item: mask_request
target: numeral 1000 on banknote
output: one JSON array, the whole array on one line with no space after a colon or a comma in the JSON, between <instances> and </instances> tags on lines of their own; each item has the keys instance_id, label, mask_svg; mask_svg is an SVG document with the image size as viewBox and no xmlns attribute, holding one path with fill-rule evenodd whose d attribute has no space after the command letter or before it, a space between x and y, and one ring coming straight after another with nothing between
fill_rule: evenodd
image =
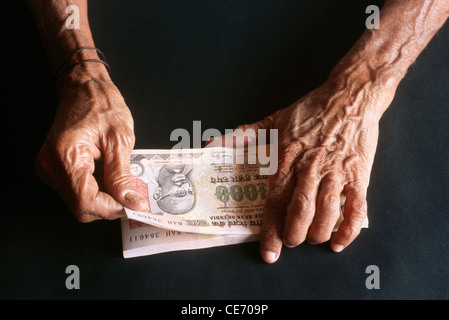
<instances>
[{"instance_id":1,"label":"numeral 1000 on banknote","mask_svg":"<svg viewBox=\"0 0 449 320\"><path fill-rule=\"evenodd\" d=\"M227 186L217 186L215 194L218 200L225 203L229 202L229 198L237 202L241 202L246 198L247 200L254 201L259 197L263 200L265 199L267 190L265 184L266 183L260 183L256 184L248 184L243 187L239 185L233 185L228 188Z\"/></svg>"}]
</instances>

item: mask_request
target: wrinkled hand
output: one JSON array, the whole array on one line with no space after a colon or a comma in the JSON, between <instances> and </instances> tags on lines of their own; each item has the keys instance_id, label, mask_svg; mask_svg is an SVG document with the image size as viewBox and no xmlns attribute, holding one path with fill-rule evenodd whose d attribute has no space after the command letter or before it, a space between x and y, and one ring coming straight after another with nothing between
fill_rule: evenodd
<instances>
[{"instance_id":1,"label":"wrinkled hand","mask_svg":"<svg viewBox=\"0 0 449 320\"><path fill-rule=\"evenodd\" d=\"M36 173L60 195L79 221L88 222L99 219L114 219L120 217L123 213L123 205L138 210L146 209L145 200L136 190L129 169L130 155L134 145L133 120L130 112L118 90L110 80L96 80L92 79L69 86L62 90L61 97L55 120L45 142L38 155L36 163ZM104 181L94 178L95 160L104 161L103 172Z\"/></svg>"},{"instance_id":2,"label":"wrinkled hand","mask_svg":"<svg viewBox=\"0 0 449 320\"><path fill-rule=\"evenodd\" d=\"M270 177L270 189L265 202L263 222L261 233L261 256L267 262L272 263L278 259L282 246L294 247L306 240L313 244L326 242L330 239L341 214L340 203L341 195L347 196L343 214L344 219L330 242L331 249L336 252L341 251L357 237L367 214L366 195L378 137L378 123L380 119L382 107L390 103L394 93L389 90L380 90L370 87L368 83L349 85L340 81L328 80L325 84L292 105L275 113L259 122L238 127L244 131L248 129L277 129L279 137L278 148L279 163L277 172Z\"/></svg>"}]
</instances>

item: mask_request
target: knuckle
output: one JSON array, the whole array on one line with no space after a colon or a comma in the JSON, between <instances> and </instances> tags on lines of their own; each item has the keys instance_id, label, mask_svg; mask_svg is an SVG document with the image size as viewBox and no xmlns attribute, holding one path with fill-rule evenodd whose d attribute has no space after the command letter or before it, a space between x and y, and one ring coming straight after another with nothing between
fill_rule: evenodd
<instances>
[{"instance_id":1,"label":"knuckle","mask_svg":"<svg viewBox=\"0 0 449 320\"><path fill-rule=\"evenodd\" d=\"M349 226L345 228L344 227L343 233L343 237L346 239L350 240L354 239L358 236L360 232L360 228L353 226Z\"/></svg>"},{"instance_id":2,"label":"knuckle","mask_svg":"<svg viewBox=\"0 0 449 320\"><path fill-rule=\"evenodd\" d=\"M132 177L130 173L126 173L122 171L119 170L108 178L106 186L108 186L109 191L112 192L115 190L130 188L132 188L131 189L135 187L133 183L132 182Z\"/></svg>"},{"instance_id":3,"label":"knuckle","mask_svg":"<svg viewBox=\"0 0 449 320\"><path fill-rule=\"evenodd\" d=\"M63 154L66 149L70 146L75 146L79 144L78 142L80 139L80 133L74 131L68 130L58 134L50 134L46 141L47 151L52 154Z\"/></svg>"},{"instance_id":4,"label":"knuckle","mask_svg":"<svg viewBox=\"0 0 449 320\"><path fill-rule=\"evenodd\" d=\"M120 170L120 168L117 168L118 170L119 171L110 176L110 183L113 185L117 185L117 186L121 185L125 185L129 184L131 179L132 179L132 175L128 172L123 171L125 170Z\"/></svg>"},{"instance_id":5,"label":"knuckle","mask_svg":"<svg viewBox=\"0 0 449 320\"><path fill-rule=\"evenodd\" d=\"M279 150L279 158L278 160L280 169L281 168L292 168L296 166L298 162L298 157L302 151L303 147L300 142L290 142L286 143L282 141L280 141L278 146Z\"/></svg>"},{"instance_id":6,"label":"knuckle","mask_svg":"<svg viewBox=\"0 0 449 320\"><path fill-rule=\"evenodd\" d=\"M123 126L117 127L113 130L112 131L115 136L118 140L124 144L127 144L134 143L135 139L134 131L133 130L130 126L124 125Z\"/></svg>"},{"instance_id":7,"label":"knuckle","mask_svg":"<svg viewBox=\"0 0 449 320\"><path fill-rule=\"evenodd\" d=\"M304 214L308 214L313 212L315 207L313 202L307 196L302 193L298 192L295 192L293 196L293 200L291 204L292 209L297 209L295 210L299 213L296 215L298 218Z\"/></svg>"},{"instance_id":8,"label":"knuckle","mask_svg":"<svg viewBox=\"0 0 449 320\"><path fill-rule=\"evenodd\" d=\"M360 219L365 217L367 213L367 204L365 200L359 199L361 200L357 200L353 201L351 205L352 213L355 217Z\"/></svg>"},{"instance_id":9,"label":"knuckle","mask_svg":"<svg viewBox=\"0 0 449 320\"><path fill-rule=\"evenodd\" d=\"M135 135L132 129L128 128L127 127L127 131L123 134L121 135L124 144L129 146L133 146L135 142Z\"/></svg>"},{"instance_id":10,"label":"knuckle","mask_svg":"<svg viewBox=\"0 0 449 320\"><path fill-rule=\"evenodd\" d=\"M330 193L328 193L323 196L321 200L321 205L324 210L335 212L333 211L338 211L340 207L340 196Z\"/></svg>"},{"instance_id":11,"label":"knuckle","mask_svg":"<svg viewBox=\"0 0 449 320\"><path fill-rule=\"evenodd\" d=\"M317 147L313 148L307 148L301 155L298 159L297 163L299 168L309 168L309 170L313 170L317 172L321 171L325 167L325 163L329 162L329 155L323 147Z\"/></svg>"},{"instance_id":12,"label":"knuckle","mask_svg":"<svg viewBox=\"0 0 449 320\"><path fill-rule=\"evenodd\" d=\"M106 150L131 150L135 143L135 136L133 130L129 127L124 125L119 127L113 127L105 134L103 142Z\"/></svg>"}]
</instances>

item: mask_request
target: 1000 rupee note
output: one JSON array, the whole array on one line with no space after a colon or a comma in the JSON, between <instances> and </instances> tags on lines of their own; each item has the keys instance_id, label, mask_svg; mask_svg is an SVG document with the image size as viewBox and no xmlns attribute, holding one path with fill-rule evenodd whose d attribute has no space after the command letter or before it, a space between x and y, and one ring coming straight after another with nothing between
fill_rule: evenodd
<instances>
[{"instance_id":1,"label":"1000 rupee note","mask_svg":"<svg viewBox=\"0 0 449 320\"><path fill-rule=\"evenodd\" d=\"M254 150L249 150L237 152L234 148L214 148L167 150L134 150L131 157L131 169L136 186L142 195L147 199L149 209L140 212L125 208L128 219L135 220L161 228L184 232L221 235L226 234L258 234L262 223L264 202L269 188L268 176L259 174L260 164L255 156L251 154ZM342 214L335 227L336 231L343 218ZM366 218L363 227L369 226ZM345 201L342 196L342 206Z\"/></svg>"},{"instance_id":2,"label":"1000 rupee note","mask_svg":"<svg viewBox=\"0 0 449 320\"><path fill-rule=\"evenodd\" d=\"M262 221L262 215L265 198L269 188L268 177L259 173L260 164L243 161L237 161L236 157L252 158L248 152L236 155L235 149L219 148L205 148L201 149L157 150L134 150L131 157L131 170L138 190L147 199L148 209L140 212L125 208L128 219L135 220L161 228L184 232L219 235L224 234L259 234Z\"/></svg>"},{"instance_id":3,"label":"1000 rupee note","mask_svg":"<svg viewBox=\"0 0 449 320\"><path fill-rule=\"evenodd\" d=\"M260 238L258 234L236 234L218 235L190 233L160 228L137 221L122 218L121 223L122 234L123 254L124 258L129 258L183 250L192 250L243 243L247 242L256 241Z\"/></svg>"}]
</instances>

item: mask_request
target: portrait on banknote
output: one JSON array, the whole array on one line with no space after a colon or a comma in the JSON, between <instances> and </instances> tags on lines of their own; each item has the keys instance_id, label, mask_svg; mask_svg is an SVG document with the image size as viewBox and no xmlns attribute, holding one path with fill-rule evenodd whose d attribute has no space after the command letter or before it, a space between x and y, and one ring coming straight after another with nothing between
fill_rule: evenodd
<instances>
[{"instance_id":1,"label":"portrait on banknote","mask_svg":"<svg viewBox=\"0 0 449 320\"><path fill-rule=\"evenodd\" d=\"M148 181L148 193L152 212L156 214L161 211L170 214L177 215L184 214L191 210L195 201L195 191L191 181L192 165L183 163L167 163L160 166L149 166L145 167L145 160L149 160L141 155L139 155L132 160L131 169L133 175L141 177Z\"/></svg>"},{"instance_id":2,"label":"portrait on banknote","mask_svg":"<svg viewBox=\"0 0 449 320\"><path fill-rule=\"evenodd\" d=\"M230 233L245 234L255 234L259 232L263 205L268 186L268 177L259 173L259 164L246 161L237 162L234 150L220 147L215 148L172 150L134 150L131 159L131 169L137 189L147 199L148 209L140 212L125 208L128 218L159 227L178 231L211 234L226 234ZM242 156L243 161L247 158L247 154L243 151Z\"/></svg>"},{"instance_id":3,"label":"portrait on banknote","mask_svg":"<svg viewBox=\"0 0 449 320\"><path fill-rule=\"evenodd\" d=\"M194 189L189 179L190 179L189 175L191 171L191 166L183 164L177 165L172 165L166 164L160 168L156 178L158 185L155 189L152 196L156 201L160 209L168 213L177 215L186 213L194 206Z\"/></svg>"}]
</instances>

